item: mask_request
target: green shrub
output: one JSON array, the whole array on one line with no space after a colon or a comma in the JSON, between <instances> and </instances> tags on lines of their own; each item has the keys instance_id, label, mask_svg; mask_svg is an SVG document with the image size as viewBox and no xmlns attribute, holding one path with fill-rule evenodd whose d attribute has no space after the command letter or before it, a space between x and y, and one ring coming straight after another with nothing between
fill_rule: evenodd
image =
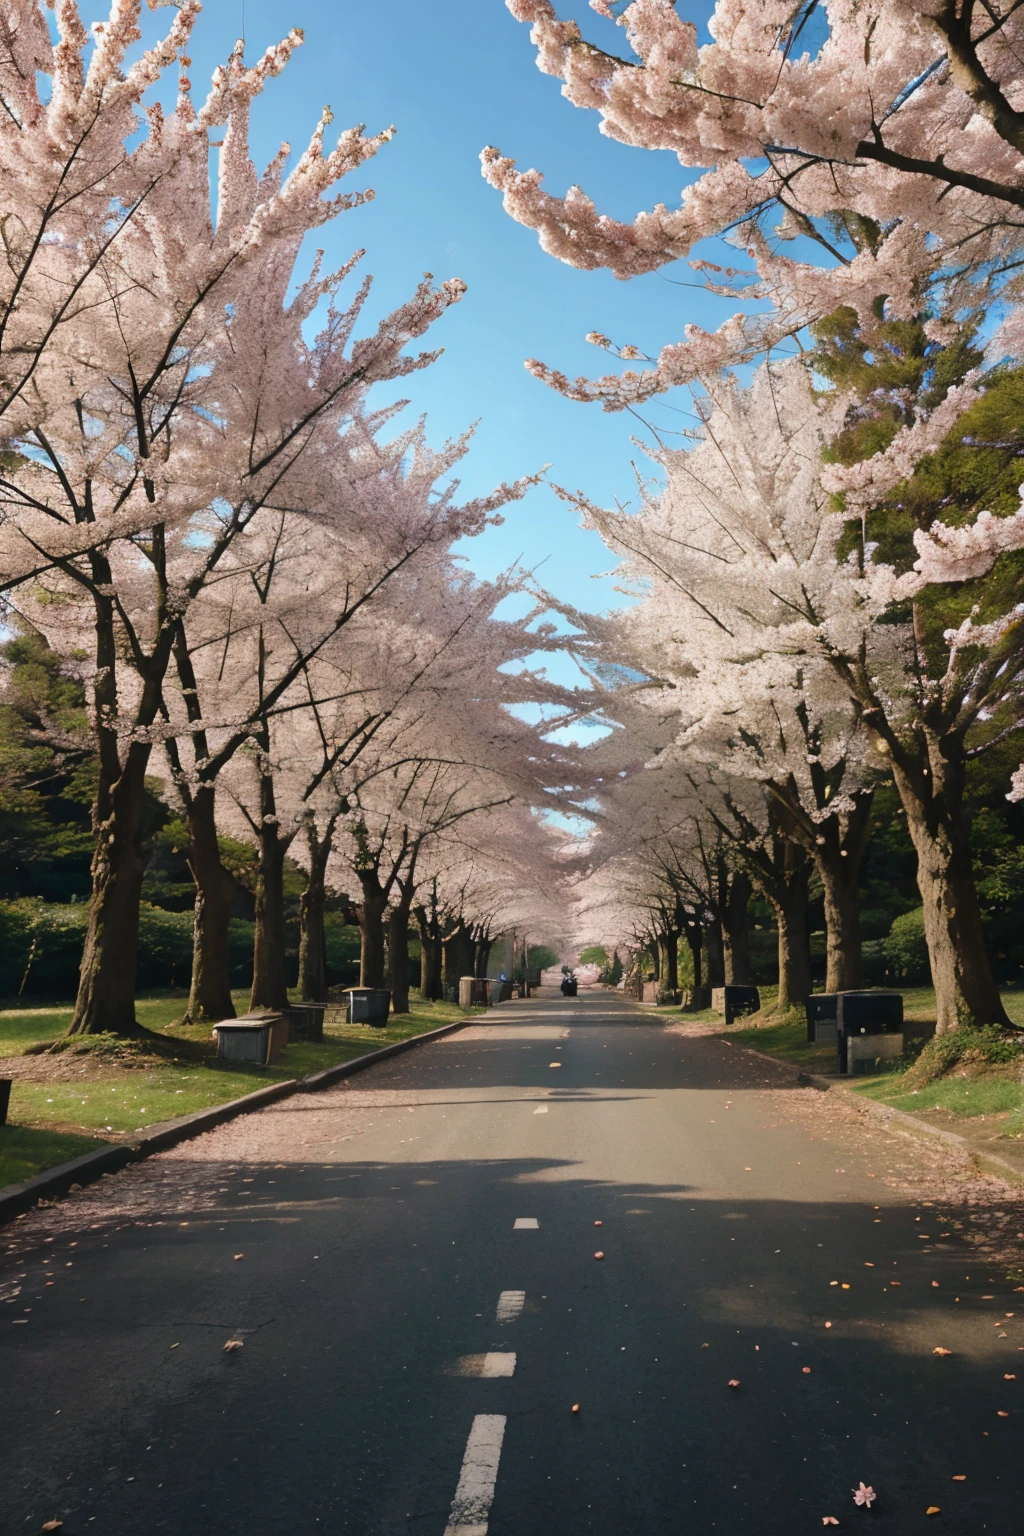
<instances>
[{"instance_id":1,"label":"green shrub","mask_svg":"<svg viewBox=\"0 0 1024 1536\"><path fill-rule=\"evenodd\" d=\"M601 980L609 986L616 987L623 976L623 967L621 959L616 948L611 962L602 973Z\"/></svg>"},{"instance_id":2,"label":"green shrub","mask_svg":"<svg viewBox=\"0 0 1024 1536\"><path fill-rule=\"evenodd\" d=\"M253 921L241 919L232 919L229 924L229 959L231 986L242 987L251 985L255 925Z\"/></svg>"},{"instance_id":3,"label":"green shrub","mask_svg":"<svg viewBox=\"0 0 1024 1536\"><path fill-rule=\"evenodd\" d=\"M13 997L23 990L26 995L72 996L76 990L88 910L84 904L47 904L38 899L24 898L0 903L0 994Z\"/></svg>"},{"instance_id":4,"label":"green shrub","mask_svg":"<svg viewBox=\"0 0 1024 1536\"><path fill-rule=\"evenodd\" d=\"M933 1037L925 1046L904 1077L904 1085L909 1088L919 1087L947 1075L960 1065L981 1069L1011 1065L1024 1058L1024 1032L1010 1034L996 1025L978 1027L963 1026L953 1032Z\"/></svg>"},{"instance_id":5,"label":"green shrub","mask_svg":"<svg viewBox=\"0 0 1024 1536\"><path fill-rule=\"evenodd\" d=\"M930 981L930 968L925 938L923 906L902 914L893 921L889 934L883 943L883 950L889 972L897 979L903 981Z\"/></svg>"},{"instance_id":6,"label":"green shrub","mask_svg":"<svg viewBox=\"0 0 1024 1536\"><path fill-rule=\"evenodd\" d=\"M136 983L138 987L187 986L190 978L193 946L193 912L173 912L144 903L140 907L139 942Z\"/></svg>"},{"instance_id":7,"label":"green shrub","mask_svg":"<svg viewBox=\"0 0 1024 1536\"><path fill-rule=\"evenodd\" d=\"M52 904L28 898L0 903L0 996L70 998L75 995L88 915L86 903ZM192 912L171 912L144 902L140 909L139 941L136 983L139 989L189 985L193 942ZM245 986L250 978L254 924L234 919L229 927L229 948L232 984Z\"/></svg>"},{"instance_id":8,"label":"green shrub","mask_svg":"<svg viewBox=\"0 0 1024 1536\"><path fill-rule=\"evenodd\" d=\"M360 966L360 935L357 927L346 924L339 913L327 911L324 919L327 977L329 985L358 985Z\"/></svg>"}]
</instances>

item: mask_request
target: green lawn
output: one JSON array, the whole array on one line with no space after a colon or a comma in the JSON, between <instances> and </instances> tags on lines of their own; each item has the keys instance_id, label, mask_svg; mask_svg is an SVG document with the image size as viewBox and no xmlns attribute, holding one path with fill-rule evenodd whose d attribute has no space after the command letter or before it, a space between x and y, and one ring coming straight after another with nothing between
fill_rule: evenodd
<instances>
[{"instance_id":1,"label":"green lawn","mask_svg":"<svg viewBox=\"0 0 1024 1536\"><path fill-rule=\"evenodd\" d=\"M730 1027L727 1038L810 1072L827 1072L836 1070L836 1046L808 1043L806 1021L802 1018L797 1022L767 1023L751 1027Z\"/></svg>"},{"instance_id":2,"label":"green lawn","mask_svg":"<svg viewBox=\"0 0 1024 1536\"><path fill-rule=\"evenodd\" d=\"M904 1069L910 1066L928 1035L923 1031L915 1041L911 1027L908 1056L891 1071L848 1084L855 1092L910 1113L938 1109L961 1118L1009 1114L1001 1129L1001 1136L1017 1138L1024 1136L1024 1086L1017 1067L979 1064L957 1065L944 1075L915 1087L913 1076L907 1083ZM803 1017L772 1024L770 1014L763 1023L729 1028L728 1038L809 1072L831 1073L835 1071L835 1048L808 1044ZM904 989L904 1020L911 1026L935 1023L935 993L931 987ZM1024 991L1004 992L1004 1006L1013 1022L1024 1026Z\"/></svg>"},{"instance_id":3,"label":"green lawn","mask_svg":"<svg viewBox=\"0 0 1024 1536\"><path fill-rule=\"evenodd\" d=\"M902 1075L873 1078L857 1084L857 1090L870 1098L909 1112L940 1108L961 1117L997 1114L1024 1109L1024 1085L1007 1071L993 1071L981 1076L960 1078L955 1073L938 1079L916 1090L907 1090L900 1080Z\"/></svg>"},{"instance_id":4,"label":"green lawn","mask_svg":"<svg viewBox=\"0 0 1024 1536\"><path fill-rule=\"evenodd\" d=\"M121 1139L142 1128L245 1095L269 1083L305 1076L467 1016L455 1004L411 1002L409 1015L392 1016L386 1028L328 1022L323 1043L294 1043L268 1068L218 1064L209 1030L185 1028L170 1022L182 1015L182 995L139 998L136 1012L141 1023L159 1033L160 1055L146 1054L131 1043L125 1051L108 1036L98 1044L99 1072L93 1051L89 1074L68 1081L28 1082L16 1079L12 1087L8 1126L0 1128L0 1184L17 1181L109 1141ZM0 1010L0 1056L21 1054L32 1044L51 1041L65 1030L72 1010L51 1008ZM243 1012L247 994L237 994L236 1003Z\"/></svg>"},{"instance_id":5,"label":"green lawn","mask_svg":"<svg viewBox=\"0 0 1024 1536\"><path fill-rule=\"evenodd\" d=\"M0 1187L29 1179L45 1169L81 1156L104 1145L104 1141L84 1136L8 1124L0 1128Z\"/></svg>"}]
</instances>

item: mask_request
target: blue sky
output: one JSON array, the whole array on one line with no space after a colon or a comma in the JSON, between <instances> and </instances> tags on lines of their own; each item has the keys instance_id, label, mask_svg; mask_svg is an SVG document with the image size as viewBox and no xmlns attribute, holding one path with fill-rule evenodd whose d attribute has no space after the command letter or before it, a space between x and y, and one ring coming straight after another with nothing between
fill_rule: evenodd
<instances>
[{"instance_id":1,"label":"blue sky","mask_svg":"<svg viewBox=\"0 0 1024 1536\"><path fill-rule=\"evenodd\" d=\"M511 221L479 172L478 153L487 144L545 173L548 190L559 193L578 180L606 212L627 218L658 201L675 202L687 177L672 156L627 149L599 136L597 117L563 101L558 82L537 71L527 28L514 21L501 0L449 0L442 6L411 0L371 4L349 0L244 0L245 34L249 59L293 25L304 28L306 42L256 106L253 139L257 158L268 160L283 138L300 151L325 102L335 111L335 129L363 121L371 132L394 123L397 138L346 185L375 187L376 201L330 224L321 235L332 263L365 246L364 269L373 273L372 319L404 300L424 272L464 278L469 292L430 333L446 353L430 370L405 381L414 411L426 411L433 440L460 432L479 417L479 430L461 479L471 494L551 463L550 477L603 503L634 497L633 461L650 468L630 440L641 429L634 418L566 401L526 374L522 360L534 354L570 373L603 371L611 360L583 340L592 328L651 352L680 333L687 320L714 326L735 306L653 276L625 283L566 267L541 252L532 233ZM602 544L547 487L509 508L506 523L465 546L471 568L488 577L521 556L551 591L583 608L600 609L622 601L610 580L592 580L614 563ZM195 95L242 30L243 0L208 0L190 48ZM623 35L579 0L567 0L560 9L621 52ZM663 406L656 415L661 429L687 425ZM147 32L172 14L161 9L146 21ZM671 277L692 277L683 264Z\"/></svg>"}]
</instances>

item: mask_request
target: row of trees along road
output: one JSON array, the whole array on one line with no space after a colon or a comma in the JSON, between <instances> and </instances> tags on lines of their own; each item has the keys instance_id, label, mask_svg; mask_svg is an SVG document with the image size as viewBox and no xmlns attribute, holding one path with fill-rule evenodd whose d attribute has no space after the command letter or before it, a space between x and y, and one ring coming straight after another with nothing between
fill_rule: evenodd
<instances>
[{"instance_id":1,"label":"row of trees along road","mask_svg":"<svg viewBox=\"0 0 1024 1536\"><path fill-rule=\"evenodd\" d=\"M423 914L424 952L525 919L522 892L554 883L553 840L537 812L575 789L580 773L514 705L572 703L524 662L550 638L494 612L523 582L515 575L490 585L468 581L451 554L454 541L482 530L528 481L460 502L450 475L468 440L431 450L420 427L387 435L396 409L373 409L368 391L429 365L436 352L406 352L463 292L462 282L424 280L406 303L361 335L369 279L342 298L358 256L337 272L298 269L304 238L373 194L339 189L391 136L348 129L328 148L329 111L293 164L286 145L261 174L248 154L250 107L302 40L296 31L248 67L239 44L197 105L187 73L187 46L200 6L183 0L163 40L139 54L139 4L118 2L88 36L73 0L56 6L56 45L38 0L11 0L0 20L0 218L6 255L0 274L0 574L9 616L81 685L81 710L36 716L35 741L92 766L92 890L73 1032L131 1032L140 895L149 852L147 806L155 778L188 822L188 863L197 888L190 1020L230 1017L227 936L232 883L221 856L220 834L243 836L256 845L256 930L252 1007L285 1002L283 868L289 849L305 869L301 979L305 995L323 995L323 911L326 882L340 882L361 929L363 982L383 982L386 926L398 976L411 913ZM173 108L153 100L172 69L181 69ZM435 996L442 967L432 960L427 992Z\"/></svg>"},{"instance_id":2,"label":"row of trees along road","mask_svg":"<svg viewBox=\"0 0 1024 1536\"><path fill-rule=\"evenodd\" d=\"M1019 762L1024 660L1024 516L1019 495L1024 151L1024 12L965 0L895 0L881 8L718 0L706 44L669 0L593 1L606 42L588 40L546 0L507 0L517 18L531 23L539 68L560 78L572 104L598 112L605 135L699 169L675 210L661 205L626 224L602 215L579 187L559 199L493 148L483 152L484 172L515 219L537 231L544 249L576 266L633 278L688 256L710 291L747 305L712 334L693 326L653 357L594 332L588 340L638 367L576 381L534 359L533 373L570 398L633 411L680 385L692 391L700 419L692 451L658 445L664 487L632 518L581 505L637 583L638 607L612 624L589 626L580 650L593 669L625 664L635 698L628 707L608 688L608 718L628 722L639 787L624 790L619 767L605 796L610 824L624 794L644 801L646 846L659 848L643 898L613 828L602 834L604 897L615 862L626 860L620 893L633 913L683 902L724 926L729 902L685 873L707 853L754 883L779 917L781 1003L800 1001L809 985L803 912L812 867L825 893L829 988L860 981L857 871L878 783L894 783L914 850L941 1032L967 1022L1008 1022L985 948L969 845L971 796L980 774L1002 764L1004 793L1024 794ZM696 242L715 235L742 250L743 270L691 257ZM724 370L766 359L748 391ZM611 26L622 28L633 57L624 58ZM777 362L795 339L804 356ZM641 704L651 719L634 729Z\"/></svg>"}]
</instances>

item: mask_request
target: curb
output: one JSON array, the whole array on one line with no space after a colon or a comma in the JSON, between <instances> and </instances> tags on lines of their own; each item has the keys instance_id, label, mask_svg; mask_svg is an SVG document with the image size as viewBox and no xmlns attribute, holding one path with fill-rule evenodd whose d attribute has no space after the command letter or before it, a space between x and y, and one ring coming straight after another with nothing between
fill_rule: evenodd
<instances>
[{"instance_id":1,"label":"curb","mask_svg":"<svg viewBox=\"0 0 1024 1536\"><path fill-rule=\"evenodd\" d=\"M81 1187L226 1122L300 1092L313 1092L364 1070L388 1058L443 1037L472 1023L479 1015L473 1014L426 1032L364 1054L301 1079L292 1079L269 1085L241 1097L149 1128L146 1134L125 1143L115 1143L49 1169L31 1179L6 1187L0 1194L0 1225L28 1211L41 1200L49 1201L65 1196L74 1184Z\"/></svg>"},{"instance_id":2,"label":"curb","mask_svg":"<svg viewBox=\"0 0 1024 1536\"><path fill-rule=\"evenodd\" d=\"M1002 1177L1008 1175L1016 1183L1024 1182L1024 1170L993 1153L980 1151L964 1137L936 1126L932 1126L907 1112L854 1095L844 1083L833 1081L819 1074L801 1072L797 1073L797 1081L803 1085L812 1087L819 1091L838 1089L854 1102L860 1110L890 1125L895 1124L910 1134L939 1140L963 1152L974 1162L995 1168Z\"/></svg>"},{"instance_id":3,"label":"curb","mask_svg":"<svg viewBox=\"0 0 1024 1536\"><path fill-rule=\"evenodd\" d=\"M963 1152L976 1166L989 1169L1017 1184L1024 1183L1024 1171L994 1154L980 1151L965 1138L957 1134L929 1124L904 1111L853 1094L843 1081L796 1069L796 1083L824 1092L838 1090L851 1100L860 1112L874 1116L890 1126L894 1125L906 1133L927 1139L936 1139ZM738 1046L737 1048L755 1056L762 1061L771 1061L785 1069L789 1064L749 1046Z\"/></svg>"},{"instance_id":4,"label":"curb","mask_svg":"<svg viewBox=\"0 0 1024 1536\"><path fill-rule=\"evenodd\" d=\"M429 1032L390 1045L343 1063L339 1063L298 1081L295 1086L297 1091L310 1092L329 1086L334 1082L354 1074L390 1057L400 1054L421 1044L436 1040L464 1027L479 1015L473 1015L463 1020L455 1021Z\"/></svg>"}]
</instances>

